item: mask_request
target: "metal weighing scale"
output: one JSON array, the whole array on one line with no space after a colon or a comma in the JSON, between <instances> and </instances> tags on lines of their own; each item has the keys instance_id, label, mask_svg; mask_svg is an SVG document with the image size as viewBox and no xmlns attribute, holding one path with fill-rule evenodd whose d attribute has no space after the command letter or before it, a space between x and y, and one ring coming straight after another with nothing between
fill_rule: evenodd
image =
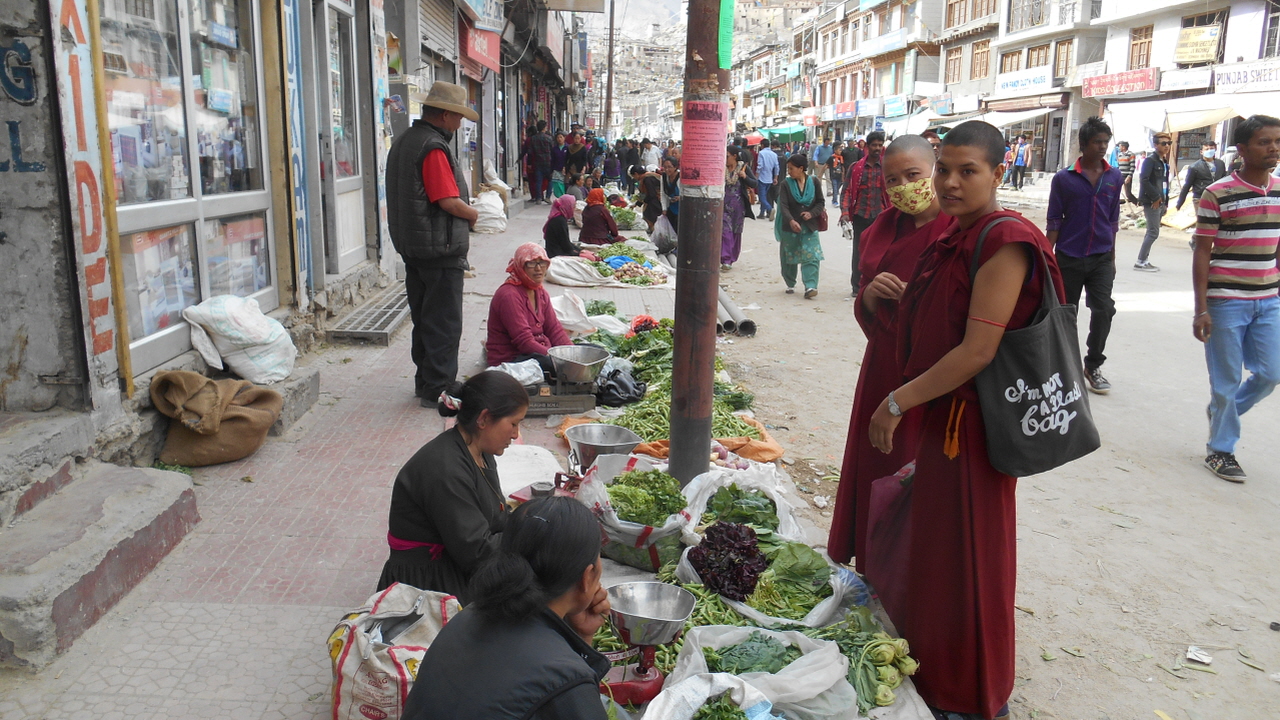
<instances>
[{"instance_id":1,"label":"metal weighing scale","mask_svg":"<svg viewBox=\"0 0 1280 720\"><path fill-rule=\"evenodd\" d=\"M656 646L672 642L679 636L695 607L696 599L690 592L677 586L659 582L629 582L607 588L611 606L609 618L615 633L630 649L605 655L611 662L634 657L638 658L638 662L611 668L601 685L600 692L621 705L641 705L652 700L661 692L666 677L654 667Z\"/></svg>"},{"instance_id":2,"label":"metal weighing scale","mask_svg":"<svg viewBox=\"0 0 1280 720\"><path fill-rule=\"evenodd\" d=\"M580 414L594 409L596 405L595 392L595 381L604 364L611 357L608 351L598 347L582 345L566 345L549 348L548 353L551 357L557 380L554 384L544 383L529 387L530 400L527 415L536 417L560 414Z\"/></svg>"}]
</instances>

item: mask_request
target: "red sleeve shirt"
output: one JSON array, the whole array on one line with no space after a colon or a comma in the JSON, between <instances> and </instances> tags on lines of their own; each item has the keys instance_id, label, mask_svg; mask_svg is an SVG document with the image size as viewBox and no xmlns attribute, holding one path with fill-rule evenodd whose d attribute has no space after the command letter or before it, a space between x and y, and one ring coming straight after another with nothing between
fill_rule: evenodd
<instances>
[{"instance_id":1,"label":"red sleeve shirt","mask_svg":"<svg viewBox=\"0 0 1280 720\"><path fill-rule=\"evenodd\" d=\"M447 156L443 150L437 149L429 152L423 163L422 169L424 186L428 199L434 203L450 197L460 197L460 192L454 177L454 173Z\"/></svg>"}]
</instances>

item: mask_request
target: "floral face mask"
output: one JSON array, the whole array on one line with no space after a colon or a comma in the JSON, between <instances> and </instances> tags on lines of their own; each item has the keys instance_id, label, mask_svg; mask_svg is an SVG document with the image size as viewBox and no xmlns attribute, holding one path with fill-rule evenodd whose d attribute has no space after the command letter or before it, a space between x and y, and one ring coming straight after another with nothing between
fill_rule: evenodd
<instances>
[{"instance_id":1,"label":"floral face mask","mask_svg":"<svg viewBox=\"0 0 1280 720\"><path fill-rule=\"evenodd\" d=\"M935 196L931 177L923 177L918 180L898 186L887 188L890 201L894 207L902 212L913 216L921 213L931 205Z\"/></svg>"}]
</instances>

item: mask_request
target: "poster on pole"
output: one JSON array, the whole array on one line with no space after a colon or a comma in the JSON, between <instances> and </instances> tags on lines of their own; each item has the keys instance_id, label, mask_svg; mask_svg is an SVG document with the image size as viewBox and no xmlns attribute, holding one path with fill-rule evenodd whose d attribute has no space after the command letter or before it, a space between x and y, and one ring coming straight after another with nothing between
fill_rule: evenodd
<instances>
[{"instance_id":1,"label":"poster on pole","mask_svg":"<svg viewBox=\"0 0 1280 720\"><path fill-rule=\"evenodd\" d=\"M728 102L686 101L684 107L681 160L681 184L687 186L709 186L723 188L726 159L726 142Z\"/></svg>"}]
</instances>

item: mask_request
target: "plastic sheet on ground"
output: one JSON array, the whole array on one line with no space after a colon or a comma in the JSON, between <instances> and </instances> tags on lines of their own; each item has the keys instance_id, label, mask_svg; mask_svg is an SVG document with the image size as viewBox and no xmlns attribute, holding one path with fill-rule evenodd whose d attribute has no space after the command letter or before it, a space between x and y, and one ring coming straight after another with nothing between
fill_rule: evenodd
<instances>
[{"instance_id":1,"label":"plastic sheet on ground","mask_svg":"<svg viewBox=\"0 0 1280 720\"><path fill-rule=\"evenodd\" d=\"M663 284L642 286L625 283L612 277L605 277L583 258L571 256L560 256L552 258L547 274L547 282L568 287L607 287L643 289L650 288L659 288L674 289L675 285L674 271L662 262L659 267L668 277L667 282Z\"/></svg>"}]
</instances>

